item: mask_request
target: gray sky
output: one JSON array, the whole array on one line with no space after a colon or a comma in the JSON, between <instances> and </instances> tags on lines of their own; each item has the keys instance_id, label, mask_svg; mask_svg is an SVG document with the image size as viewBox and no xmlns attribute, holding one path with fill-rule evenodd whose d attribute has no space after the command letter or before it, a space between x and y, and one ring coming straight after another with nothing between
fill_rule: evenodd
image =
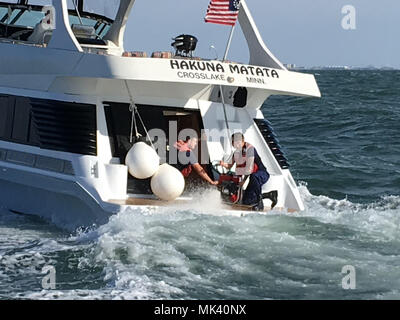
<instances>
[{"instance_id":1,"label":"gray sky","mask_svg":"<svg viewBox=\"0 0 400 320\"><path fill-rule=\"evenodd\" d=\"M400 43L399 39L400 21L400 0L248 0L246 1L267 46L282 63L294 63L301 66L338 65L367 66L367 65L400 67ZM154 51L172 51L171 38L183 33L195 35L200 40L195 55L207 58L214 58L216 53L209 49L212 44L218 49L219 59L223 56L230 29L230 27L204 23L204 17L210 0L168 0L162 1L136 0L127 28L125 39L125 45L128 50L146 51L149 55ZM248 49L240 29L237 27L229 59L242 62L248 62ZM356 10L356 30L346 30L342 28L342 7L351 4Z\"/></svg>"}]
</instances>

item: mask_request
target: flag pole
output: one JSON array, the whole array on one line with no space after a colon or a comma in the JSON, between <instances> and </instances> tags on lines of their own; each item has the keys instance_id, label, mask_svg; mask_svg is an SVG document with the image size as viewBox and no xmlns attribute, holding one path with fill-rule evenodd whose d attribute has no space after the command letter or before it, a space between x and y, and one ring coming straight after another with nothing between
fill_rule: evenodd
<instances>
[{"instance_id":1,"label":"flag pole","mask_svg":"<svg viewBox=\"0 0 400 320\"><path fill-rule=\"evenodd\" d=\"M230 130L229 123L227 115L225 100L224 95L223 87L220 83L219 87L220 87L221 100L223 108L224 116L225 123L227 131L227 136L228 140L227 145L229 146L230 152L231 154L232 152L232 148L230 142ZM232 41L236 23L235 25L232 26L230 34L225 52L224 57L222 61L226 61L229 51Z\"/></svg>"},{"instance_id":2,"label":"flag pole","mask_svg":"<svg viewBox=\"0 0 400 320\"><path fill-rule=\"evenodd\" d=\"M236 24L232 26L230 34L227 45L224 56L223 61L226 61L232 41L235 28Z\"/></svg>"},{"instance_id":3,"label":"flag pole","mask_svg":"<svg viewBox=\"0 0 400 320\"><path fill-rule=\"evenodd\" d=\"M232 26L230 34L227 45L224 56L223 61L226 61L232 41L236 25L236 21L235 24ZM240 10L241 8L241 4L239 0L238 15Z\"/></svg>"},{"instance_id":4,"label":"flag pole","mask_svg":"<svg viewBox=\"0 0 400 320\"><path fill-rule=\"evenodd\" d=\"M226 107L224 95L223 87L220 83L219 87L220 87L221 100L223 108L225 124L226 125L228 142L227 145L228 145L230 150L230 154L232 154L232 147L230 141L230 134L231 134L228 120ZM235 25L232 26L230 34L225 52L223 60L222 59L223 62L227 60L227 58L232 41L236 23Z\"/></svg>"}]
</instances>

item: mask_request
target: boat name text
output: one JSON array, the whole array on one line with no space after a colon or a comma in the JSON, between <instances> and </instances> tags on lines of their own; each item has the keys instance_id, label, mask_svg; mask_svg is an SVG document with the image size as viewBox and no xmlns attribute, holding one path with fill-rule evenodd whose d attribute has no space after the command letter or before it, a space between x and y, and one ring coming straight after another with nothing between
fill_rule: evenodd
<instances>
[{"instance_id":1,"label":"boat name text","mask_svg":"<svg viewBox=\"0 0 400 320\"><path fill-rule=\"evenodd\" d=\"M228 70L231 74L236 74L248 76L264 77L271 78L279 78L279 74L277 70L271 69L264 67L258 67L245 65L229 64L227 68L221 63L210 62L206 61L178 60L170 60L170 65L173 70L203 71L212 72L217 72L224 73Z\"/></svg>"}]
</instances>

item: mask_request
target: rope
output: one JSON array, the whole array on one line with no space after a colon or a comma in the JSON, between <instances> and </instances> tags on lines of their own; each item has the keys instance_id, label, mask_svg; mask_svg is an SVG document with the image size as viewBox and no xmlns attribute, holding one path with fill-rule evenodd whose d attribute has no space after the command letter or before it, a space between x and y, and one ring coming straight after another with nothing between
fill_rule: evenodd
<instances>
[{"instance_id":1,"label":"rope","mask_svg":"<svg viewBox=\"0 0 400 320\"><path fill-rule=\"evenodd\" d=\"M145 130L146 136L150 142L151 145L154 150L155 150L155 148L151 139L149 135L145 125L136 106L135 105L136 112L141 123L144 130Z\"/></svg>"},{"instance_id":2,"label":"rope","mask_svg":"<svg viewBox=\"0 0 400 320\"><path fill-rule=\"evenodd\" d=\"M132 112L130 137L130 143L133 143L133 129L135 129L135 132L136 138L139 138L140 134L138 132L137 126L135 113L136 107L136 106L131 104L129 108L130 111Z\"/></svg>"},{"instance_id":3,"label":"rope","mask_svg":"<svg viewBox=\"0 0 400 320\"><path fill-rule=\"evenodd\" d=\"M130 91L127 81L125 80L124 82L131 102L130 107L130 111L132 111L131 133L130 138L130 143L134 142L133 141L133 128L135 129L136 137L137 138L141 137L140 136L138 132L136 118L136 113L138 117L146 134L146 136L150 142L151 146L155 151L155 148L150 136L141 116L135 103L134 102L133 97Z\"/></svg>"}]
</instances>

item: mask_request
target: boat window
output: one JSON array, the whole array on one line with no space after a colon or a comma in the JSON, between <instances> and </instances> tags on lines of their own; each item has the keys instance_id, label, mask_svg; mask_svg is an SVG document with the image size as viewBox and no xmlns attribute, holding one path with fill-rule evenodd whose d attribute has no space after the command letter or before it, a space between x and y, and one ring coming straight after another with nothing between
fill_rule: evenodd
<instances>
[{"instance_id":1,"label":"boat window","mask_svg":"<svg viewBox=\"0 0 400 320\"><path fill-rule=\"evenodd\" d=\"M8 18L7 8L1 8L4 9L5 13L3 16L3 10L1 10L1 15L4 19L5 17L5 22L9 25L15 25L19 26L32 27L32 28L45 17L45 13L41 11L34 11L32 10L30 11L22 9L16 9L12 10L12 14L10 18Z\"/></svg>"},{"instance_id":2,"label":"boat window","mask_svg":"<svg viewBox=\"0 0 400 320\"><path fill-rule=\"evenodd\" d=\"M0 96L0 139L24 144L36 146L39 143L34 124L32 118L31 105L28 98L24 97L6 96Z\"/></svg>"},{"instance_id":3,"label":"boat window","mask_svg":"<svg viewBox=\"0 0 400 320\"><path fill-rule=\"evenodd\" d=\"M31 119L31 106L29 102L29 98L18 97L15 99L14 112L13 127L11 139L14 141L22 143L27 143L29 140L29 135Z\"/></svg>"},{"instance_id":4,"label":"boat window","mask_svg":"<svg viewBox=\"0 0 400 320\"><path fill-rule=\"evenodd\" d=\"M106 35L116 17L120 2L120 0L68 0L69 19L71 26L76 25L81 25L94 28L94 31L96 38L101 39Z\"/></svg>"},{"instance_id":5,"label":"boat window","mask_svg":"<svg viewBox=\"0 0 400 320\"><path fill-rule=\"evenodd\" d=\"M36 26L45 18L46 10L44 10L44 6L50 6L52 2L51 0L44 1L33 1L28 4L30 5L24 4L22 5L16 2L0 2L0 37L20 41L29 41L29 38L32 34Z\"/></svg>"},{"instance_id":6,"label":"boat window","mask_svg":"<svg viewBox=\"0 0 400 320\"><path fill-rule=\"evenodd\" d=\"M90 13L94 13L98 15L101 15L110 19L115 20L120 3L120 0L85 0L83 6L83 11L86 12Z\"/></svg>"},{"instance_id":7,"label":"boat window","mask_svg":"<svg viewBox=\"0 0 400 320\"><path fill-rule=\"evenodd\" d=\"M95 33L98 38L103 38L109 29L111 25L111 23L107 21L99 20L95 18L85 17L81 16L80 18L76 15L75 14L70 12L69 19L71 27L74 25L82 25L86 26L93 27Z\"/></svg>"},{"instance_id":8,"label":"boat window","mask_svg":"<svg viewBox=\"0 0 400 320\"><path fill-rule=\"evenodd\" d=\"M39 146L44 149L89 155L97 155L96 125L96 107L93 105L46 100L15 96L0 95L0 140L14 142L27 145L35 146Z\"/></svg>"},{"instance_id":9,"label":"boat window","mask_svg":"<svg viewBox=\"0 0 400 320\"><path fill-rule=\"evenodd\" d=\"M52 0L41 0L30 1L29 4L19 5L17 0L13 2L9 1L5 4L4 2L0 3L0 16L1 22L14 25L34 27L37 23L41 21L45 15L45 10L44 12L43 7L48 6L52 6Z\"/></svg>"},{"instance_id":10,"label":"boat window","mask_svg":"<svg viewBox=\"0 0 400 320\"><path fill-rule=\"evenodd\" d=\"M9 97L7 96L0 96L0 139L5 140L9 139L11 138L12 126L14 110L14 106L10 101Z\"/></svg>"},{"instance_id":11,"label":"boat window","mask_svg":"<svg viewBox=\"0 0 400 320\"><path fill-rule=\"evenodd\" d=\"M19 3L19 0L10 0L6 2L10 4L15 4Z\"/></svg>"},{"instance_id":12,"label":"boat window","mask_svg":"<svg viewBox=\"0 0 400 320\"><path fill-rule=\"evenodd\" d=\"M46 12L45 7L52 6L52 0L26 0L22 1L14 0L15 1L0 2L0 37L15 40L33 42L42 44L48 42L51 36L51 30L47 30L45 34L34 33L34 30L37 26L46 16ZM70 24L79 41L86 38L95 39L102 39L108 32L117 14L120 2L120 0L67 0L68 6Z\"/></svg>"}]
</instances>

